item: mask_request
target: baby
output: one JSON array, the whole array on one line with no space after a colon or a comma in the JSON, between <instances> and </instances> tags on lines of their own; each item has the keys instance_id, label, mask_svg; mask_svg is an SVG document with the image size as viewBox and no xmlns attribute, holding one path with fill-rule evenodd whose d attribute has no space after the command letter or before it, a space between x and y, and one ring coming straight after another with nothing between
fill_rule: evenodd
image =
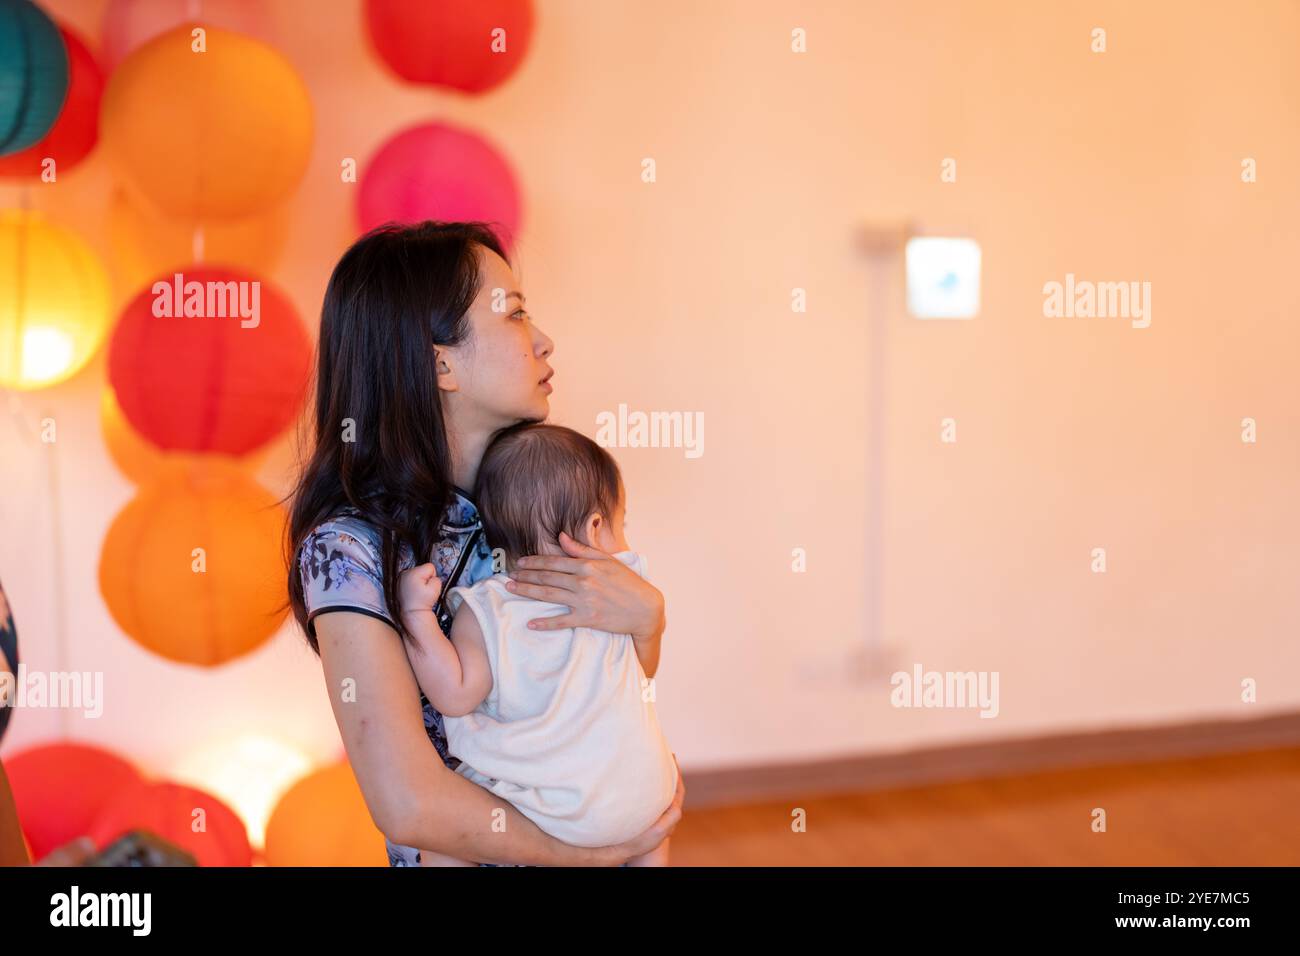
<instances>
[{"instance_id":1,"label":"baby","mask_svg":"<svg viewBox=\"0 0 1300 956\"><path fill-rule=\"evenodd\" d=\"M419 646L407 653L422 691L444 718L448 751L462 761L456 772L508 801L549 835L575 846L615 845L643 833L670 806L677 787L677 767L657 718L651 690L630 636L579 627L536 632L526 625L530 619L567 613L569 608L508 592L504 571L471 585L450 588L445 600L454 617L448 642L430 611L442 588L431 563L403 573L399 588L404 620ZM560 531L604 551L645 577L644 560L627 546L623 526L625 500L620 472L611 455L592 440L566 427L533 423L506 428L488 447L480 465L475 496L489 545L503 554L508 571L523 554L564 554L557 542ZM654 850L628 861L633 866L667 866L667 840ZM475 865L443 854L420 850L423 866Z\"/></svg>"}]
</instances>

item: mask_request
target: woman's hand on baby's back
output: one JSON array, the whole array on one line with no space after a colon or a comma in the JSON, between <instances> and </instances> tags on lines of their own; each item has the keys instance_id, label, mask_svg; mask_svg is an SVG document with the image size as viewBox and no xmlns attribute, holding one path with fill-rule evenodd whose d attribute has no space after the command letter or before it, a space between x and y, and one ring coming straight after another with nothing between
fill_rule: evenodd
<instances>
[{"instance_id":1,"label":"woman's hand on baby's back","mask_svg":"<svg viewBox=\"0 0 1300 956\"><path fill-rule=\"evenodd\" d=\"M664 630L664 602L662 593L635 571L608 553L581 543L562 532L559 541L567 555L529 555L521 557L509 575L507 589L522 596L569 606L569 613L529 621L529 628L543 630L582 627L642 637L656 636Z\"/></svg>"},{"instance_id":2,"label":"woman's hand on baby's back","mask_svg":"<svg viewBox=\"0 0 1300 956\"><path fill-rule=\"evenodd\" d=\"M399 577L399 598L403 613L431 611L441 594L442 584L433 563L425 563L401 573Z\"/></svg>"}]
</instances>

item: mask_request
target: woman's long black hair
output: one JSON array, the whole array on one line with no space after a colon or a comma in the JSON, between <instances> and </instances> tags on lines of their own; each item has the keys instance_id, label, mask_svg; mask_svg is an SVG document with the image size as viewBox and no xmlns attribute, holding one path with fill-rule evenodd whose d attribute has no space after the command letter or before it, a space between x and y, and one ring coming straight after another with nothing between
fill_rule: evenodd
<instances>
[{"instance_id":1,"label":"woman's long black hair","mask_svg":"<svg viewBox=\"0 0 1300 956\"><path fill-rule=\"evenodd\" d=\"M312 447L294 488L286 532L289 604L313 651L319 655L317 639L307 628L307 610L295 556L312 529L348 504L382 532L381 569L387 608L403 639L412 639L402 624L397 581L400 545L410 545L419 563L429 559L443 514L454 498L449 442L437 382L434 346L457 345L469 335L468 311L480 288L479 245L509 259L489 224L427 221L412 225L385 224L365 234L346 251L333 270L323 300L316 366L314 423L310 424Z\"/></svg>"}]
</instances>

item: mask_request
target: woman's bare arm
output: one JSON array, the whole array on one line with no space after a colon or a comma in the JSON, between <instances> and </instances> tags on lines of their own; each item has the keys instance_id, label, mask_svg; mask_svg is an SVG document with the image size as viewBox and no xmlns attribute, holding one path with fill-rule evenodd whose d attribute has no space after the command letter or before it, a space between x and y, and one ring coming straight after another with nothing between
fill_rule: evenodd
<instances>
[{"instance_id":1,"label":"woman's bare arm","mask_svg":"<svg viewBox=\"0 0 1300 956\"><path fill-rule=\"evenodd\" d=\"M576 848L546 834L512 805L445 767L428 738L420 711L418 687L397 633L387 623L361 613L337 610L314 618L326 685L348 758L376 826L394 843L431 849L454 857L480 862L553 866L616 866L659 845L672 831L681 815L682 789L663 817L641 837L616 847ZM501 818L505 827L492 825Z\"/></svg>"}]
</instances>

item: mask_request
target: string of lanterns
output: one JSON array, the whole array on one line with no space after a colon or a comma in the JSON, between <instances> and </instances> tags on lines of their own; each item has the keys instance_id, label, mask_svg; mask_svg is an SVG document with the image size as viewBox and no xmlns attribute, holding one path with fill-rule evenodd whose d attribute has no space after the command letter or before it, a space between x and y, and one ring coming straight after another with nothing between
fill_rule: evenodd
<instances>
[{"instance_id":1,"label":"string of lanterns","mask_svg":"<svg viewBox=\"0 0 1300 956\"><path fill-rule=\"evenodd\" d=\"M310 159L315 123L309 91L293 66L269 43L263 14L246 4L210 0L200 16L175 0L108 0L99 53L29 0L0 0L0 177L47 186L101 150L116 180L106 219L115 276L139 290L115 318L110 313L109 270L77 232L28 207L0 211L0 386L25 392L48 388L77 375L108 342L107 380L99 407L109 456L139 489L110 525L101 550L98 581L108 611L124 634L153 653L184 666L215 668L260 648L283 624L283 510L253 472L304 405L311 341L291 300L265 277L285 245L285 200L300 184ZM145 827L188 849L205 865L247 865L255 856L246 826L266 845L262 860L271 865L382 864L384 849L346 762L315 770L290 748L265 744L224 750L191 766L188 775L224 789L220 796L178 782L146 778L125 759L83 743L59 742L29 749L5 760L27 837L37 856L83 832L102 845L127 828ZM523 205L511 165L483 135L440 120L396 132L363 164L354 213L362 231L389 220L484 220L495 224L507 249L519 233ZM400 80L460 95L481 95L513 76L528 51L535 20L531 0L364 0L365 35L380 62ZM187 311L214 288L256 292L256 322ZM230 773L242 766L293 770L258 806L240 804L250 776ZM190 826L196 808L207 822L201 831ZM182 308L165 315L168 299Z\"/></svg>"}]
</instances>

